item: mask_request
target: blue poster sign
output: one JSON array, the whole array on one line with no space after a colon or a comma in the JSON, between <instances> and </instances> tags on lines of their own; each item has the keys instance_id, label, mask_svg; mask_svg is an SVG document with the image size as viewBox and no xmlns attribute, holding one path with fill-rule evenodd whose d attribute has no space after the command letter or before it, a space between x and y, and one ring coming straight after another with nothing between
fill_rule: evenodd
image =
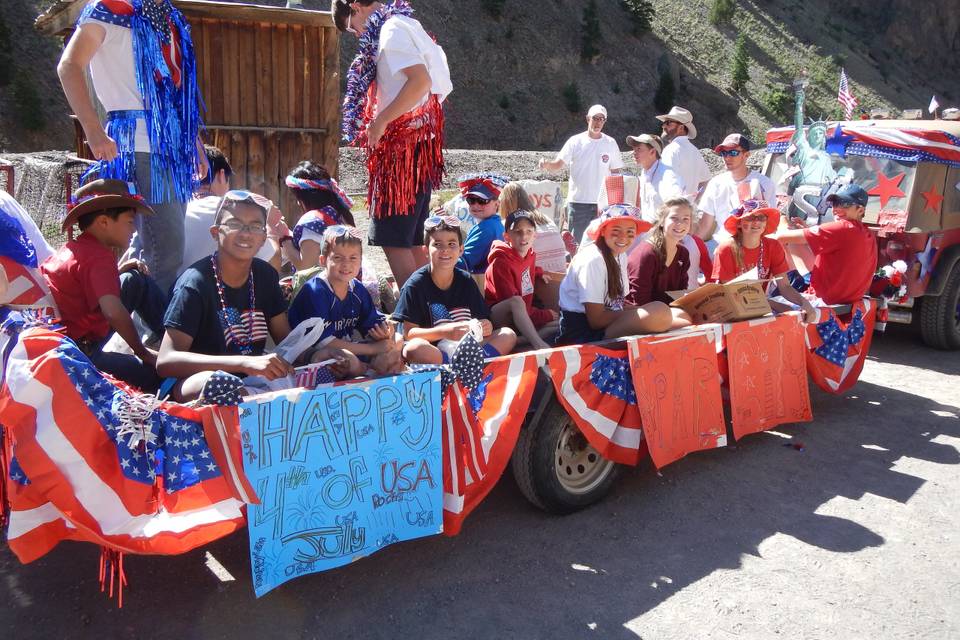
<instances>
[{"instance_id":1,"label":"blue poster sign","mask_svg":"<svg viewBox=\"0 0 960 640\"><path fill-rule=\"evenodd\" d=\"M442 457L439 374L435 371L409 374L361 383L315 389L295 395L278 395L242 404L239 410L245 472L261 502L247 508L253 582L257 598L292 578L348 564L391 544L442 532Z\"/></svg>"}]
</instances>

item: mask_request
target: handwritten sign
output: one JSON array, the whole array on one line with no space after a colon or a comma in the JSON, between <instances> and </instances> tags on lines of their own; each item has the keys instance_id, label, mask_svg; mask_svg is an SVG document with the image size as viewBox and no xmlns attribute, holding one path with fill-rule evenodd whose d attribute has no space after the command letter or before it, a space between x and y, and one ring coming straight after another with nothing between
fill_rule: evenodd
<instances>
[{"instance_id":1,"label":"handwritten sign","mask_svg":"<svg viewBox=\"0 0 960 640\"><path fill-rule=\"evenodd\" d=\"M630 365L645 438L652 461L658 469L695 451L726 446L726 427L721 400L715 332L684 337L659 340L630 340L629 345Z\"/></svg>"},{"instance_id":2,"label":"handwritten sign","mask_svg":"<svg viewBox=\"0 0 960 640\"><path fill-rule=\"evenodd\" d=\"M749 434L770 429L779 424L812 420L806 364L806 352L803 329L797 316L785 315L777 318L764 318L749 322L736 323L725 327L729 372L730 401L734 436L738 439Z\"/></svg>"},{"instance_id":3,"label":"handwritten sign","mask_svg":"<svg viewBox=\"0 0 960 640\"><path fill-rule=\"evenodd\" d=\"M292 578L348 564L394 543L442 532L442 457L439 374L424 372L362 383L322 388L292 397L277 395L240 405L240 425L244 448L244 468L261 502L247 507L253 581L257 598Z\"/></svg>"}]
</instances>

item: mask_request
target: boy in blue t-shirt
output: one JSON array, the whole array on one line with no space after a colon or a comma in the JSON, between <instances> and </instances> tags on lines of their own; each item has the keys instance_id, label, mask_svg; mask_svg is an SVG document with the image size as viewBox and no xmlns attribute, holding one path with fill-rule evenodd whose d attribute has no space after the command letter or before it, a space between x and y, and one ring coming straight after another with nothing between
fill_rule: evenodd
<instances>
[{"instance_id":1,"label":"boy in blue t-shirt","mask_svg":"<svg viewBox=\"0 0 960 640\"><path fill-rule=\"evenodd\" d=\"M335 372L347 376L362 375L367 369L361 358L370 360L370 365L378 374L397 373L402 365L400 358L400 344L395 337L393 324L378 312L369 293L357 278L362 262L362 232L352 227L338 225L327 228L324 232L319 263L325 269L306 283L291 303L288 313L289 323L293 329L308 318L322 317L327 323L311 361L316 362L332 358L346 358L347 363L336 367ZM354 332L362 334L369 342L353 342Z\"/></svg>"},{"instance_id":2,"label":"boy in blue t-shirt","mask_svg":"<svg viewBox=\"0 0 960 640\"><path fill-rule=\"evenodd\" d=\"M403 324L403 335L407 341L403 348L403 357L408 363L441 364L448 359L459 340L479 321L482 329L484 353L488 358L511 352L516 342L516 334L508 328L494 330L489 318L490 312L476 283L468 273L456 267L464 250L459 220L452 216L433 216L425 221L424 228L429 260L428 264L414 272L405 284L392 317Z\"/></svg>"},{"instance_id":3,"label":"boy in blue t-shirt","mask_svg":"<svg viewBox=\"0 0 960 640\"><path fill-rule=\"evenodd\" d=\"M470 213L477 222L469 231L463 244L463 254L457 266L473 274L484 274L488 264L488 257L492 243L503 238L505 230L498 212L500 191L511 179L505 176L487 173L463 175L459 179L459 187L468 204Z\"/></svg>"}]
</instances>

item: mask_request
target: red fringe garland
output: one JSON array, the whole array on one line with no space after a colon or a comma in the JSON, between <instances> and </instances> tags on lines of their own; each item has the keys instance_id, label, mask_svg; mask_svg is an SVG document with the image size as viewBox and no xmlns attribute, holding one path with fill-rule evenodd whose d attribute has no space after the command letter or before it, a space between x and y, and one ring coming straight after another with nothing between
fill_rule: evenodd
<instances>
[{"instance_id":1,"label":"red fringe garland","mask_svg":"<svg viewBox=\"0 0 960 640\"><path fill-rule=\"evenodd\" d=\"M105 547L101 547L101 554L99 566L99 577L101 589L101 593L105 592L109 584L108 598L112 599L114 594L114 586L116 583L117 588L118 608L122 608L123 604L123 589L127 584L123 564L124 554L122 552Z\"/></svg>"},{"instance_id":2,"label":"red fringe garland","mask_svg":"<svg viewBox=\"0 0 960 640\"><path fill-rule=\"evenodd\" d=\"M412 213L418 192L428 185L434 188L440 188L445 172L443 152L444 140L444 118L443 109L436 95L432 93L428 102L391 122L375 149L368 151L367 166L369 174L368 205L374 217L379 218L395 215L408 215Z\"/></svg>"}]
</instances>

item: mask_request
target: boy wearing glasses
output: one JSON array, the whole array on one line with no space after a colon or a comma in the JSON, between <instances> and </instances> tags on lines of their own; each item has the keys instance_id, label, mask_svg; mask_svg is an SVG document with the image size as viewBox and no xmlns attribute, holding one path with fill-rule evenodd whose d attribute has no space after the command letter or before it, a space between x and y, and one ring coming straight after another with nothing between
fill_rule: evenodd
<instances>
[{"instance_id":1,"label":"boy wearing glasses","mask_svg":"<svg viewBox=\"0 0 960 640\"><path fill-rule=\"evenodd\" d=\"M173 399L183 402L200 397L213 400L205 386L211 378L219 381L225 373L237 376L258 375L271 380L284 377L292 372L292 366L276 355L263 353L268 335L278 344L290 331L277 273L269 264L255 257L266 240L267 211L248 191L229 191L223 197L210 231L217 244L217 252L194 263L178 279L164 321L166 329L157 362L158 371L162 376L179 379L172 389Z\"/></svg>"},{"instance_id":2,"label":"boy wearing glasses","mask_svg":"<svg viewBox=\"0 0 960 640\"><path fill-rule=\"evenodd\" d=\"M490 319L490 312L475 281L466 271L456 268L463 250L459 219L452 216L434 216L426 220L424 227L429 259L428 264L414 272L402 289L393 319L402 323L405 343L403 350L404 359L409 363L438 364L448 361L459 340L479 321L483 337L483 350L486 357L494 357L510 352L516 344L516 334L509 328L494 329Z\"/></svg>"},{"instance_id":3,"label":"boy wearing glasses","mask_svg":"<svg viewBox=\"0 0 960 640\"><path fill-rule=\"evenodd\" d=\"M312 278L302 287L290 306L288 316L292 329L309 318L320 317L327 323L312 358L315 362L347 355L346 367L338 367L340 373L352 376L363 375L367 367L360 360L368 361L378 374L397 373L402 367L400 356L401 341L396 341L394 325L378 312L368 291L358 279L362 261L363 233L355 228L341 225L327 227L323 235L319 264L325 270ZM352 340L354 332L362 333L369 342L356 342Z\"/></svg>"},{"instance_id":4,"label":"boy wearing glasses","mask_svg":"<svg viewBox=\"0 0 960 640\"><path fill-rule=\"evenodd\" d=\"M772 203L776 203L776 189L772 180L747 166L747 162L751 145L749 138L739 133L734 133L727 136L714 150L723 160L727 170L711 179L705 188L699 204L701 215L697 235L704 240L709 240L712 251L720 241L729 237L724 225L726 219L732 211L739 209L746 200L760 200Z\"/></svg>"},{"instance_id":5,"label":"boy wearing glasses","mask_svg":"<svg viewBox=\"0 0 960 640\"><path fill-rule=\"evenodd\" d=\"M503 237L504 227L498 212L500 191L510 178L494 174L482 173L484 174L468 174L459 178L459 187L469 207L470 212L476 223L469 231L464 242L464 250L458 266L473 274L484 274L488 264L488 255L493 242Z\"/></svg>"}]
</instances>

